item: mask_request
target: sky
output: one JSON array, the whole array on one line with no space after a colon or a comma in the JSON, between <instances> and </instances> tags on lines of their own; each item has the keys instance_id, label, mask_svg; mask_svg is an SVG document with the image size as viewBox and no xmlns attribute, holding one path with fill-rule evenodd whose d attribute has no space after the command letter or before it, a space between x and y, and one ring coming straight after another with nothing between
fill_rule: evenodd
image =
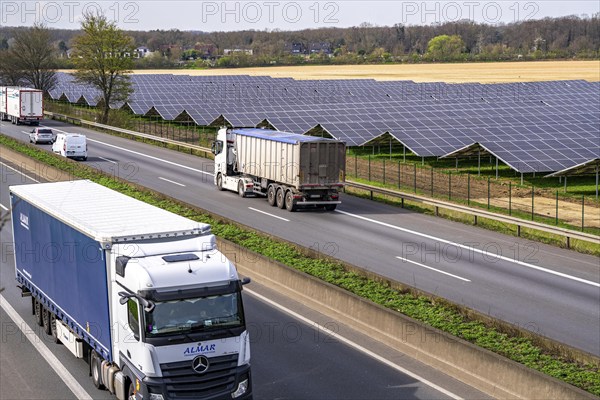
<instances>
[{"instance_id":1,"label":"sky","mask_svg":"<svg viewBox=\"0 0 600 400\"><path fill-rule=\"evenodd\" d=\"M101 10L122 29L145 31L159 29L166 30L173 29L197 31L274 30L295 30L326 27L350 27L366 23L379 26L391 26L398 23L406 25L426 25L463 20L496 24L570 15L591 15L600 12L600 0L572 1L568 0L536 1L477 1L473 0L455 1L380 1L358 0L318 1L314 0L278 1L273 0L257 1L192 1L146 0L142 1L116 0L77 1L73 0L44 1L0 0L0 26L30 26L39 21L51 28L79 29L82 14L88 11Z\"/></svg>"}]
</instances>

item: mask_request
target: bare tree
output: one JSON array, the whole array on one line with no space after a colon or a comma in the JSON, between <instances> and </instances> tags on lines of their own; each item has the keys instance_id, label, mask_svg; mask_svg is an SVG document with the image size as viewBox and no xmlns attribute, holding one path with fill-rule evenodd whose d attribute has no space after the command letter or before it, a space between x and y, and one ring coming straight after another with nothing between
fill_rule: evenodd
<instances>
[{"instance_id":1,"label":"bare tree","mask_svg":"<svg viewBox=\"0 0 600 400\"><path fill-rule=\"evenodd\" d=\"M50 90L56 85L55 56L55 50L52 44L52 36L51 31L42 24L36 24L32 27L27 29L22 29L15 31L13 44L4 53L0 62L0 72L4 80L13 85L21 83L46 91Z\"/></svg>"},{"instance_id":2,"label":"bare tree","mask_svg":"<svg viewBox=\"0 0 600 400\"><path fill-rule=\"evenodd\" d=\"M82 22L82 34L76 37L73 44L74 51L73 58L77 70L75 74L76 80L81 83L91 85L100 91L100 100L99 104L102 108L100 119L101 124L108 122L110 106L127 100L133 91L128 74L133 66L132 56L134 48L133 39L125 35L123 31L118 28L114 22L110 22L103 13L86 13Z\"/></svg>"}]
</instances>

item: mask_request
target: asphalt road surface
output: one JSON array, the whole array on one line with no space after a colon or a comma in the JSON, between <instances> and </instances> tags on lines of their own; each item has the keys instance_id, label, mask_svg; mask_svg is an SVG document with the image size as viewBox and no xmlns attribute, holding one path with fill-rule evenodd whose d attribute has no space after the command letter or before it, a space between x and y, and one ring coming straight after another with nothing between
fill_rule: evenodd
<instances>
[{"instance_id":1,"label":"asphalt road surface","mask_svg":"<svg viewBox=\"0 0 600 400\"><path fill-rule=\"evenodd\" d=\"M109 173L149 187L270 234L308 247L471 308L488 315L517 325L596 355L600 355L600 262L598 258L433 217L350 196L342 196L342 203L335 212L307 211L292 213L269 206L264 198L239 198L235 192L218 192L213 183L213 161L52 121L44 123L57 131L78 132L88 135L89 157L86 163ZM2 132L26 141L29 127L4 124Z\"/></svg>"},{"instance_id":2,"label":"asphalt road surface","mask_svg":"<svg viewBox=\"0 0 600 400\"><path fill-rule=\"evenodd\" d=\"M483 394L370 339L364 335L340 324L256 284L251 284L245 292L245 305L251 341L254 395L258 399L411 399L486 398ZM115 398L106 391L99 391L93 386L86 361L74 357L64 346L54 344L35 323L31 310L30 298L22 298L15 282L11 226L9 220L0 230L1 249L0 258L0 315L1 331L0 354L0 399L62 399L79 398L110 399ZM6 218L9 205L9 185L33 183L33 179L44 180L38 176L24 176L12 169L19 166L4 163L0 155L0 214ZM323 327L331 329L345 339L332 336ZM299 313L303 319L298 319L292 312Z\"/></svg>"}]
</instances>

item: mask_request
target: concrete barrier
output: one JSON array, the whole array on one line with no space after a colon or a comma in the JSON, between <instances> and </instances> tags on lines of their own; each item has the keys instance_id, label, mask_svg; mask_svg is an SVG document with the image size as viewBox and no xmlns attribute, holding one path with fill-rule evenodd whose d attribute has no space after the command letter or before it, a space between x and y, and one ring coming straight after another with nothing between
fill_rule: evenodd
<instances>
[{"instance_id":1,"label":"concrete barrier","mask_svg":"<svg viewBox=\"0 0 600 400\"><path fill-rule=\"evenodd\" d=\"M322 313L327 316L354 327L360 331L406 354L494 397L502 399L512 398L529 399L598 399L589 393L534 370L415 320L352 294L344 290L255 253L225 240L218 240L221 251L233 260L241 274L252 277L255 281L293 298Z\"/></svg>"},{"instance_id":2,"label":"concrete barrier","mask_svg":"<svg viewBox=\"0 0 600 400\"><path fill-rule=\"evenodd\" d=\"M352 294L342 289L260 255L233 243L219 238L218 243L221 251L235 263L240 273L285 295L290 296L329 317L354 327L358 330L406 354L496 398L549 399L598 399L591 394L486 350L415 320ZM61 172L3 147L0 154L18 166L24 173L32 173L50 181L73 179L71 174Z\"/></svg>"}]
</instances>

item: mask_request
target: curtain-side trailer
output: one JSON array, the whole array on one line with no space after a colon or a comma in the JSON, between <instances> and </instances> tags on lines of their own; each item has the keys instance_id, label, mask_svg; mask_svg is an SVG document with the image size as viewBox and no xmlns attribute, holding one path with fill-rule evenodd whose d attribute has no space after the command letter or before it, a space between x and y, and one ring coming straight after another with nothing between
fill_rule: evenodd
<instances>
[{"instance_id":1,"label":"curtain-side trailer","mask_svg":"<svg viewBox=\"0 0 600 400\"><path fill-rule=\"evenodd\" d=\"M322 207L332 212L340 202L338 194L344 183L346 147L344 142L337 140L258 128L223 128L218 131L216 140L212 146L212 151L215 156L215 184L219 190L226 189L236 191L243 197L249 194L265 195L270 205L294 211L301 207Z\"/></svg>"},{"instance_id":2,"label":"curtain-side trailer","mask_svg":"<svg viewBox=\"0 0 600 400\"><path fill-rule=\"evenodd\" d=\"M57 342L61 342L77 357L88 359L93 383L100 389L106 388L119 399L144 399L159 400L184 398L213 399L251 398L250 351L242 298L242 287L249 279L240 280L234 265L218 250L209 225L196 222L131 198L89 181L74 181L10 186L13 236L17 282L24 296L31 296L33 313L38 324Z\"/></svg>"}]
</instances>

